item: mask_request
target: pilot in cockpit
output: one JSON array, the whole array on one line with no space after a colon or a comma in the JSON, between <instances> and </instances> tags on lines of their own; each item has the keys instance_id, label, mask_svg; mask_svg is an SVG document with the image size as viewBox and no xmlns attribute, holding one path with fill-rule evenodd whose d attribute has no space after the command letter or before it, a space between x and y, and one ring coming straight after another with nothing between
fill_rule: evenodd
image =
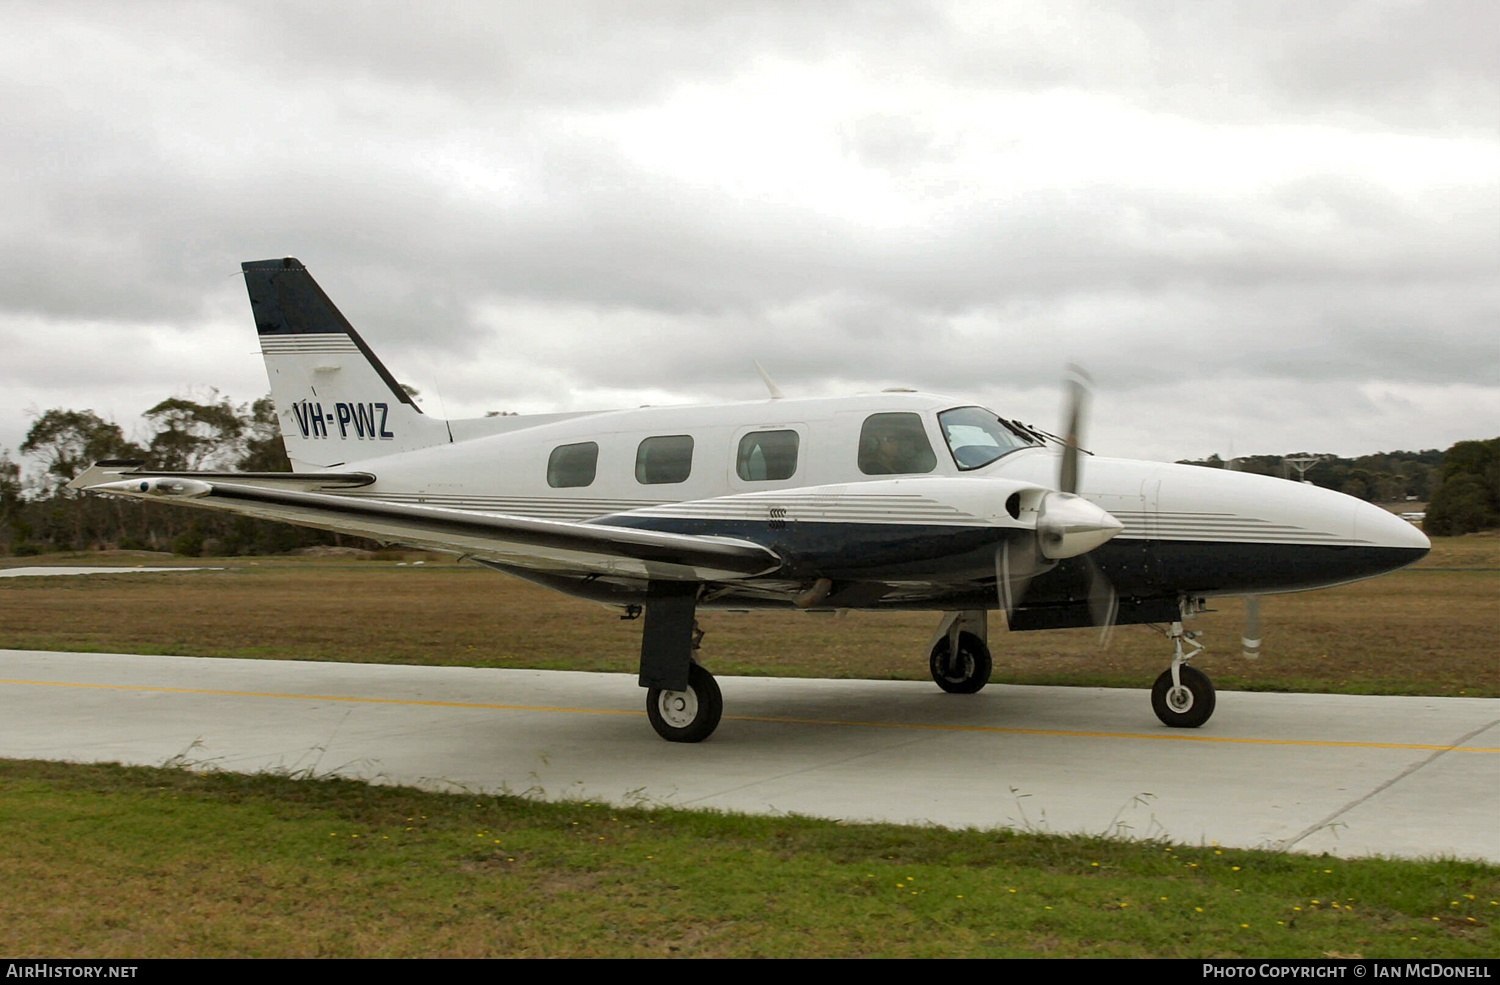
<instances>
[{"instance_id":1,"label":"pilot in cockpit","mask_svg":"<svg viewBox=\"0 0 1500 985\"><path fill-rule=\"evenodd\" d=\"M904 447L906 443L900 434L888 432L874 436L873 445L868 461L869 468L864 470L872 474L899 474L910 470L903 465L911 457Z\"/></svg>"},{"instance_id":2,"label":"pilot in cockpit","mask_svg":"<svg viewBox=\"0 0 1500 985\"><path fill-rule=\"evenodd\" d=\"M859 461L861 471L869 475L889 475L923 473L931 470L933 464L930 446L915 415L900 414L874 415L868 423L862 438Z\"/></svg>"}]
</instances>

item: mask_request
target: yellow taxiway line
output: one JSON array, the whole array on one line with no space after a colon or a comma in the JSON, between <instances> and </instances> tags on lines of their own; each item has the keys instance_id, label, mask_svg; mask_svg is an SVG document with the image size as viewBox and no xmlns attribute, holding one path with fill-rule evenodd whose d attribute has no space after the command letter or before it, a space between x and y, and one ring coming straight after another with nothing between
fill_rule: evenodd
<instances>
[{"instance_id":1,"label":"yellow taxiway line","mask_svg":"<svg viewBox=\"0 0 1500 985\"><path fill-rule=\"evenodd\" d=\"M1243 738L1184 733L1118 733L1097 731L1019 728L1013 727L867 721L759 716L725 715L725 720L754 722L898 729L1100 738L1111 738L1260 745L1500 753L1500 748L1426 744L1347 741ZM643 711L384 698L132 685L117 685L73 682L0 679L1 684L164 693L173 693L412 706L609 715L643 715Z\"/></svg>"}]
</instances>

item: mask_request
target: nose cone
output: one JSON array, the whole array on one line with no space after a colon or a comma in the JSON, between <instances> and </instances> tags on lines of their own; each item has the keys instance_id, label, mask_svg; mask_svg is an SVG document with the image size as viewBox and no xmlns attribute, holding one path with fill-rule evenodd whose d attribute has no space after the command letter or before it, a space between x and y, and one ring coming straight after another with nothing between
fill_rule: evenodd
<instances>
[{"instance_id":1,"label":"nose cone","mask_svg":"<svg viewBox=\"0 0 1500 985\"><path fill-rule=\"evenodd\" d=\"M1154 475L1160 485L1152 532L1169 579L1216 594L1257 594L1322 588L1392 572L1423 558L1431 544L1415 526L1372 504L1310 484L1244 473L1181 465L1160 467Z\"/></svg>"},{"instance_id":2,"label":"nose cone","mask_svg":"<svg viewBox=\"0 0 1500 985\"><path fill-rule=\"evenodd\" d=\"M1425 534L1413 524L1384 509L1368 503L1361 502L1355 512L1355 534L1359 539L1370 542L1378 546L1412 552L1409 563L1418 560L1430 551L1431 543Z\"/></svg>"}]
</instances>

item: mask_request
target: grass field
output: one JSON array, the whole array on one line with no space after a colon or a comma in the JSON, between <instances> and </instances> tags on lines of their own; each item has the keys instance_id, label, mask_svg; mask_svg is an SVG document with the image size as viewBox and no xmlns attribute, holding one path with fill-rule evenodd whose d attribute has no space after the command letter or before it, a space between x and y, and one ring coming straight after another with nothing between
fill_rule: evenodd
<instances>
[{"instance_id":1,"label":"grass field","mask_svg":"<svg viewBox=\"0 0 1500 985\"><path fill-rule=\"evenodd\" d=\"M0 954L76 956L419 957L561 956L574 957L1492 957L1500 946L1500 869L1471 863L1355 860L1011 832L953 831L667 810L630 810L589 803L546 804L518 798L426 793L344 781L0 761L0 818L8 849L0 854Z\"/></svg>"},{"instance_id":2,"label":"grass field","mask_svg":"<svg viewBox=\"0 0 1500 985\"><path fill-rule=\"evenodd\" d=\"M336 780L0 761L0 953L75 957L274 956L836 956L1491 957L1500 951L1500 867L1453 861L1352 860L1015 832L958 831L530 801L524 798L429 793ZM640 624L484 570L433 558L424 564L294 558L196 562L230 567L202 573L0 580L0 647L601 670L634 674ZM1420 567L1366 583L1265 602L1265 657L1254 663L1238 657L1240 606L1232 600L1198 621L1210 650L1196 661L1226 688L1497 696L1500 692L1500 536L1441 540ZM720 674L926 679L925 643L936 621L932 615L705 614L705 663ZM1168 662L1166 641L1144 627L1124 627L1101 654L1090 631L992 635L998 681L1144 687ZM184 563L183 559L114 555L110 563ZM100 563L97 554L44 560L52 563Z\"/></svg>"},{"instance_id":3,"label":"grass field","mask_svg":"<svg viewBox=\"0 0 1500 985\"><path fill-rule=\"evenodd\" d=\"M317 559L269 559L196 562L230 567L193 574L8 579L0 583L0 647L16 648L636 672L640 624L620 620L614 610L569 598L472 565L435 557L422 565ZM1193 661L1221 688L1318 692L1500 696L1500 535L1473 535L1437 541L1432 555L1411 569L1350 586L1263 600L1264 657L1254 662L1240 657L1243 604L1229 598L1195 621L1208 650ZM926 680L926 644L936 624L936 614L704 613L702 663L718 674ZM1001 618L992 636L996 681L1007 683L1145 687L1170 663L1171 647L1159 633L1145 626L1120 627L1104 652L1091 629L1008 634ZM115 556L113 563L172 563L169 558ZM48 561L99 562L97 554Z\"/></svg>"}]
</instances>

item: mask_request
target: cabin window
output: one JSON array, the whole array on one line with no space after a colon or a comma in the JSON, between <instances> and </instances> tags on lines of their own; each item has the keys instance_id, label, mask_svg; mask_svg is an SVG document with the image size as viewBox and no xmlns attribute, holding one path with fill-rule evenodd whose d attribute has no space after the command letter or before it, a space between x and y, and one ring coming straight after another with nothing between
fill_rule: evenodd
<instances>
[{"instance_id":1,"label":"cabin window","mask_svg":"<svg viewBox=\"0 0 1500 985\"><path fill-rule=\"evenodd\" d=\"M737 473L742 480L752 481L781 480L791 478L797 467L799 437L796 431L788 430L759 431L746 435L740 440L737 458Z\"/></svg>"},{"instance_id":2,"label":"cabin window","mask_svg":"<svg viewBox=\"0 0 1500 985\"><path fill-rule=\"evenodd\" d=\"M866 419L862 428L859 445L858 464L861 471L868 475L913 474L932 472L936 465L936 458L923 426L920 415L909 412L876 413Z\"/></svg>"},{"instance_id":3,"label":"cabin window","mask_svg":"<svg viewBox=\"0 0 1500 985\"><path fill-rule=\"evenodd\" d=\"M594 441L560 446L554 449L549 457L547 468L547 483L554 488L585 487L591 485L596 476L598 445Z\"/></svg>"},{"instance_id":4,"label":"cabin window","mask_svg":"<svg viewBox=\"0 0 1500 985\"><path fill-rule=\"evenodd\" d=\"M1018 448L1027 446L1033 443L989 411L979 407L962 407L939 413L938 418L941 429L956 464L963 470L979 468Z\"/></svg>"},{"instance_id":5,"label":"cabin window","mask_svg":"<svg viewBox=\"0 0 1500 985\"><path fill-rule=\"evenodd\" d=\"M638 447L635 471L637 481L644 484L663 484L684 482L690 475L693 449L693 437L686 435L651 437L643 440Z\"/></svg>"}]
</instances>

